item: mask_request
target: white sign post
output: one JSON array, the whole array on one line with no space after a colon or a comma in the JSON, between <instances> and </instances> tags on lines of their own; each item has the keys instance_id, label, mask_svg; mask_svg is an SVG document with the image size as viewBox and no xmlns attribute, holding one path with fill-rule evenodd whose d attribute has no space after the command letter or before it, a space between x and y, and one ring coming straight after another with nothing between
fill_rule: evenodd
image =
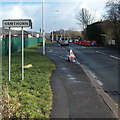
<instances>
[{"instance_id":1,"label":"white sign post","mask_svg":"<svg viewBox=\"0 0 120 120\"><path fill-rule=\"evenodd\" d=\"M10 75L11 69L11 30L9 26L9 82L11 77Z\"/></svg>"},{"instance_id":2,"label":"white sign post","mask_svg":"<svg viewBox=\"0 0 120 120\"><path fill-rule=\"evenodd\" d=\"M32 29L32 23L30 19L6 19L2 21L2 27L7 28L9 28L9 80L10 82L11 78L11 29L10 28L12 27L16 28L14 27L21 27L22 29L22 80L24 80L24 34L23 27L30 27L30 25Z\"/></svg>"},{"instance_id":3,"label":"white sign post","mask_svg":"<svg viewBox=\"0 0 120 120\"><path fill-rule=\"evenodd\" d=\"M24 35L23 26L22 29L22 80L24 80Z\"/></svg>"}]
</instances>

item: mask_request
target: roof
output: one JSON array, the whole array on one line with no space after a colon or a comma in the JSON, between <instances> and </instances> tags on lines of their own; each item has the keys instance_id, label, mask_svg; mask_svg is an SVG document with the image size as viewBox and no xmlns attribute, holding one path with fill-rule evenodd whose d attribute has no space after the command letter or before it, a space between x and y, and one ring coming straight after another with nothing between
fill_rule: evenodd
<instances>
[{"instance_id":1,"label":"roof","mask_svg":"<svg viewBox=\"0 0 120 120\"><path fill-rule=\"evenodd\" d=\"M29 31L25 31L24 29L24 34L27 34L25 35L29 34L34 37L36 37L37 34L41 34L39 35L42 36L42 34L38 32ZM0 35L4 35L5 36L9 34L9 29L7 29L0 27ZM15 36L20 35L22 34L22 31L18 30L20 31L11 29L11 33L13 36L17 35Z\"/></svg>"},{"instance_id":2,"label":"roof","mask_svg":"<svg viewBox=\"0 0 120 120\"><path fill-rule=\"evenodd\" d=\"M31 35L36 37L37 34L41 34L39 35L42 36L42 34L38 32L29 31L25 31L30 34L31 34Z\"/></svg>"},{"instance_id":3,"label":"roof","mask_svg":"<svg viewBox=\"0 0 120 120\"><path fill-rule=\"evenodd\" d=\"M0 27L0 35L4 35L5 36L9 34L9 29L7 29ZM22 31L14 30L11 29L11 33L14 37L14 35L18 35L22 34ZM24 34L31 34L31 35L33 34L26 32L28 31L24 31Z\"/></svg>"},{"instance_id":4,"label":"roof","mask_svg":"<svg viewBox=\"0 0 120 120\"><path fill-rule=\"evenodd\" d=\"M8 35L9 33L9 29L7 29L0 27L0 35ZM21 33L21 31L13 30L11 30L11 34L13 35L17 35Z\"/></svg>"},{"instance_id":5,"label":"roof","mask_svg":"<svg viewBox=\"0 0 120 120\"><path fill-rule=\"evenodd\" d=\"M8 30L0 27L0 35L7 35L8 34Z\"/></svg>"}]
</instances>

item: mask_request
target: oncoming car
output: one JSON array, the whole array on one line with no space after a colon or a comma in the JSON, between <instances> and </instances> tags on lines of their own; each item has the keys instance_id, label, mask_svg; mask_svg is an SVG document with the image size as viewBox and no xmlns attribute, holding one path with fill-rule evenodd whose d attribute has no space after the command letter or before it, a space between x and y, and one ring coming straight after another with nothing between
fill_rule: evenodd
<instances>
[{"instance_id":1,"label":"oncoming car","mask_svg":"<svg viewBox=\"0 0 120 120\"><path fill-rule=\"evenodd\" d=\"M64 45L69 45L69 41L68 37L62 37L60 40L60 44L61 46Z\"/></svg>"}]
</instances>

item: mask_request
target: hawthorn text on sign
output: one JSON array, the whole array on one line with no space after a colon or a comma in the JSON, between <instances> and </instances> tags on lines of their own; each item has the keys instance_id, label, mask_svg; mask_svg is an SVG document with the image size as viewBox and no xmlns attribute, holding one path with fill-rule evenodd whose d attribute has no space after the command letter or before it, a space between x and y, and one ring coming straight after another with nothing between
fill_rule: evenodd
<instances>
[{"instance_id":1,"label":"hawthorn text on sign","mask_svg":"<svg viewBox=\"0 0 120 120\"><path fill-rule=\"evenodd\" d=\"M11 19L7 19L2 21L2 26L5 27L28 27L32 26L32 23L30 19L19 19L21 20L17 19L18 20Z\"/></svg>"}]
</instances>

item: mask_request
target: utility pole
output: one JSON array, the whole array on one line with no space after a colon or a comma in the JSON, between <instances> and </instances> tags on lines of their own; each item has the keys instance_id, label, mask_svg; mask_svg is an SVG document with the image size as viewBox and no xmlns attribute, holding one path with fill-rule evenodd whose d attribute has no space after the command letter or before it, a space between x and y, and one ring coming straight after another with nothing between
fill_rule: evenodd
<instances>
[{"instance_id":1,"label":"utility pole","mask_svg":"<svg viewBox=\"0 0 120 120\"><path fill-rule=\"evenodd\" d=\"M45 26L44 13L44 0L42 0L42 31L43 43L43 55L45 55Z\"/></svg>"},{"instance_id":2,"label":"utility pole","mask_svg":"<svg viewBox=\"0 0 120 120\"><path fill-rule=\"evenodd\" d=\"M52 13L52 17L51 20L52 18L51 22L51 26L52 32L51 31L52 39L52 43L54 38L53 34L54 36L53 31L53 15ZM54 11L57 12L59 12L59 10Z\"/></svg>"},{"instance_id":3,"label":"utility pole","mask_svg":"<svg viewBox=\"0 0 120 120\"><path fill-rule=\"evenodd\" d=\"M51 28L52 28L51 36L52 34L52 43L53 41L53 14L52 16L52 21L51 19L52 24L51 22L52 26Z\"/></svg>"}]
</instances>

